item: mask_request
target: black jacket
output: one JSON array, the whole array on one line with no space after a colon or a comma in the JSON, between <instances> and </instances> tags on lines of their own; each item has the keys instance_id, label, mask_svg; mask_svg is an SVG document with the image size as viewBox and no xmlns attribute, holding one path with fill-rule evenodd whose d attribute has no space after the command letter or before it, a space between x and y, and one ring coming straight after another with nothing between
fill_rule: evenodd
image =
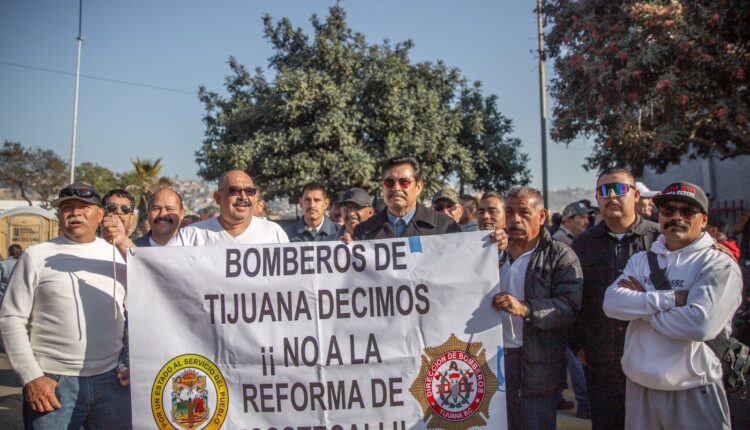
<instances>
[{"instance_id":1,"label":"black jacket","mask_svg":"<svg viewBox=\"0 0 750 430\"><path fill-rule=\"evenodd\" d=\"M614 381L620 379L624 381L620 363L623 352L625 334L628 322L608 318L604 313L602 306L606 289L619 277L631 256L635 253L649 249L660 233L658 224L637 216L634 223L622 239L618 240L609 230L605 222L600 223L576 237L571 246L578 256L582 267L584 279L583 296L581 312L570 334L570 345L575 353L582 347L591 370L598 373L605 372L604 379Z\"/></svg>"},{"instance_id":2,"label":"black jacket","mask_svg":"<svg viewBox=\"0 0 750 430\"><path fill-rule=\"evenodd\" d=\"M524 295L524 303L529 307L530 313L524 318L523 333L523 349L522 394L530 396L551 394L567 386L567 364L565 352L567 345L567 332L580 310L583 279L580 265L575 253L565 244L552 240L546 229L542 229L540 242L530 259L525 276Z\"/></svg>"},{"instance_id":3,"label":"black jacket","mask_svg":"<svg viewBox=\"0 0 750 430\"><path fill-rule=\"evenodd\" d=\"M407 226L405 231L402 237L435 235L438 234L462 232L458 224L452 219L446 215L417 204L414 216ZM355 227L353 234L353 240L367 240L389 238L395 238L393 229L388 222L387 213L387 207L384 210L376 214L366 221L359 224Z\"/></svg>"}]
</instances>

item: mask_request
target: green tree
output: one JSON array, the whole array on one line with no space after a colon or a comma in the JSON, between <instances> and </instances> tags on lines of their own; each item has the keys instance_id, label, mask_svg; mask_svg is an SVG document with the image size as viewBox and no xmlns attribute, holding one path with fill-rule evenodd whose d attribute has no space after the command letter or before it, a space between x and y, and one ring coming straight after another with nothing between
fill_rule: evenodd
<instances>
[{"instance_id":1,"label":"green tree","mask_svg":"<svg viewBox=\"0 0 750 430\"><path fill-rule=\"evenodd\" d=\"M628 165L638 174L646 164L662 170L686 154L701 156L713 154L723 158L750 153L750 96L747 73L750 62L750 5L746 0L645 1L627 0L546 0L544 10L549 29L546 40L556 73L551 85L551 93L556 100L551 136L557 142L568 143L581 136L595 138L594 154L585 162L588 168L600 169L615 164Z\"/></svg>"},{"instance_id":2,"label":"green tree","mask_svg":"<svg viewBox=\"0 0 750 430\"><path fill-rule=\"evenodd\" d=\"M120 176L107 168L91 162L83 162L76 168L75 175L76 181L84 182L92 185L99 193L103 194L112 189L119 188L124 188L123 182Z\"/></svg>"},{"instance_id":3,"label":"green tree","mask_svg":"<svg viewBox=\"0 0 750 430\"><path fill-rule=\"evenodd\" d=\"M324 21L312 16L314 34L309 37L284 18L275 23L268 15L263 18L265 37L275 49L269 67L273 72L273 82L266 79L261 68L251 73L233 58L228 59L232 74L226 78L226 96L200 88L200 98L205 106L205 137L202 148L196 153L200 176L207 180L217 180L225 170L235 168L247 171L261 184L268 200L281 195L295 201L300 188L307 182L319 181L332 191L358 186L374 191L380 187L378 161L403 153L414 156L423 164L427 193L435 191L446 181L458 176L469 185L479 181L473 158L478 152L459 143L463 117L473 106L460 106L460 94L466 83L459 70L438 62L412 63L409 58L412 42L368 44L364 36L348 27L343 8L333 7ZM514 165L485 163L492 177L512 178L510 182L527 180L527 171ZM524 165L525 159L517 154L518 146L506 148ZM495 145L505 145L508 137L501 134ZM485 137L488 130L474 130ZM493 120L481 121L489 127ZM483 117L483 106L476 114Z\"/></svg>"},{"instance_id":4,"label":"green tree","mask_svg":"<svg viewBox=\"0 0 750 430\"><path fill-rule=\"evenodd\" d=\"M32 205L32 200L36 198L42 201L44 207L49 207L52 200L56 198L60 189L67 184L67 164L54 151L37 148L25 148L19 143L6 140L0 150L0 184L7 186L19 192L22 198Z\"/></svg>"}]
</instances>

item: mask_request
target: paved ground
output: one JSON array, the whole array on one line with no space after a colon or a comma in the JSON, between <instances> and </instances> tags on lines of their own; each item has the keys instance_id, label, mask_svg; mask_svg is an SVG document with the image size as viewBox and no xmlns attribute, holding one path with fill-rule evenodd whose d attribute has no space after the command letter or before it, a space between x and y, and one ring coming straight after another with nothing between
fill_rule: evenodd
<instances>
[{"instance_id":1,"label":"paved ground","mask_svg":"<svg viewBox=\"0 0 750 430\"><path fill-rule=\"evenodd\" d=\"M5 353L0 353L0 428L7 430L19 430L23 429L21 414L22 399L20 382L13 371Z\"/></svg>"}]
</instances>

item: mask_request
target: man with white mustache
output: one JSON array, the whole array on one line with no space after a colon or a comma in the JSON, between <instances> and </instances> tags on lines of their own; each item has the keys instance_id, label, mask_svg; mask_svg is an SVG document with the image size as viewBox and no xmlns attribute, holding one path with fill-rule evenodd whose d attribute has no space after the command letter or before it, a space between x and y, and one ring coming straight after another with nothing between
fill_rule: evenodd
<instances>
[{"instance_id":1,"label":"man with white mustache","mask_svg":"<svg viewBox=\"0 0 750 430\"><path fill-rule=\"evenodd\" d=\"M220 209L218 217L195 223L180 229L175 237L169 242L167 246L193 246L216 245L253 244L284 243L290 242L287 235L279 225L266 219L254 216L255 208L255 200L258 191L250 175L240 170L232 170L223 174L218 183L218 189L214 194L214 198Z\"/></svg>"},{"instance_id":2,"label":"man with white mustache","mask_svg":"<svg viewBox=\"0 0 750 430\"><path fill-rule=\"evenodd\" d=\"M180 227L184 214L184 209L181 196L176 192L168 188L163 188L151 195L148 204L148 219L152 229L145 235L134 241L136 247L162 246L166 245L175 235Z\"/></svg>"},{"instance_id":3,"label":"man with white mustache","mask_svg":"<svg viewBox=\"0 0 750 430\"><path fill-rule=\"evenodd\" d=\"M127 379L117 369L123 347L125 283L125 262L106 241L96 236L97 228L104 215L99 194L89 184L75 183L62 189L52 205L57 208L61 235L49 241L29 247L21 256L10 279L9 287L0 314L0 329L11 364L24 385L24 416L28 418L27 429L86 428L131 429L130 396Z\"/></svg>"}]
</instances>

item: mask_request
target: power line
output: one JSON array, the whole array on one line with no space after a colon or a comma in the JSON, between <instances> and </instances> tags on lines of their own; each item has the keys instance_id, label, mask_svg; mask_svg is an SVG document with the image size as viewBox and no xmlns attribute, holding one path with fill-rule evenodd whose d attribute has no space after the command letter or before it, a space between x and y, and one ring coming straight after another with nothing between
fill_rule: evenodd
<instances>
[{"instance_id":1,"label":"power line","mask_svg":"<svg viewBox=\"0 0 750 430\"><path fill-rule=\"evenodd\" d=\"M160 86L151 85L127 81L106 78L81 74L80 76L85 78L113 83L159 90L186 94L195 95L196 91L189 91L178 89ZM33 70L72 76L76 75L74 73L58 70L27 65L0 60L0 64L10 66Z\"/></svg>"}]
</instances>

